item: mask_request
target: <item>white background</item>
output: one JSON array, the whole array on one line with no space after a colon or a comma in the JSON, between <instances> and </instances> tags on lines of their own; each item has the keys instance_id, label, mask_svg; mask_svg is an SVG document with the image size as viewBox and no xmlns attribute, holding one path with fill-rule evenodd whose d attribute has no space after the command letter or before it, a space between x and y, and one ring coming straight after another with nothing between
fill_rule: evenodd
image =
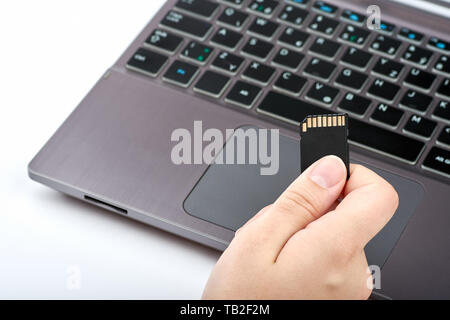
<instances>
[{"instance_id":1,"label":"white background","mask_svg":"<svg viewBox=\"0 0 450 320\"><path fill-rule=\"evenodd\" d=\"M200 297L210 272L219 256L218 252L77 201L31 181L27 176L27 164L70 113L108 67L110 67L161 6L165 0L138 0L116 1L96 0L30 1L3 1L0 5L0 90L1 123L0 188L1 201L0 222L0 298L23 298L56 299L103 298L196 299ZM69 290L67 284L80 271L80 290Z\"/></svg>"}]
</instances>

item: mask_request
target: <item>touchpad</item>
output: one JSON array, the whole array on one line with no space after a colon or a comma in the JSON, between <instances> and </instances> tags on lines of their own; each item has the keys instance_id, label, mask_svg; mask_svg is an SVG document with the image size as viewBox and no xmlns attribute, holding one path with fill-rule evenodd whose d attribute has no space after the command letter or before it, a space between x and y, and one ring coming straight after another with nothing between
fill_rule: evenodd
<instances>
[{"instance_id":1,"label":"touchpad","mask_svg":"<svg viewBox=\"0 0 450 320\"><path fill-rule=\"evenodd\" d=\"M222 161L227 164L212 164L185 201L184 206L185 210L191 215L234 231L238 229L262 208L274 202L286 188L300 173L300 158L299 141L280 135L279 140L279 152L278 172L274 175L261 174L261 169L268 166L259 164L229 164L230 161ZM365 249L369 265L377 265L382 267L422 198L424 194L424 190L418 183L406 178L363 164L391 183L398 192L400 201L398 210L392 219L384 229L367 245ZM226 153L229 148L225 148L218 156L218 159L227 159ZM249 150L246 150L246 159L249 160ZM244 130L255 128L248 127Z\"/></svg>"}]
</instances>

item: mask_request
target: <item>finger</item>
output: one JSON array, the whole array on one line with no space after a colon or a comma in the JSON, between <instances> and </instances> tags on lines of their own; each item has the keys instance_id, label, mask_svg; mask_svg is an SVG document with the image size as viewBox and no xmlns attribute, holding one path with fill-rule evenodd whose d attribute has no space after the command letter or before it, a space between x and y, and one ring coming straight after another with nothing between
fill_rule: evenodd
<instances>
[{"instance_id":1,"label":"finger","mask_svg":"<svg viewBox=\"0 0 450 320\"><path fill-rule=\"evenodd\" d=\"M326 227L330 232L345 238L344 245L349 245L353 244L360 248L364 248L369 241L383 228L392 217L398 206L399 201L397 192L388 182L372 171L360 165L351 165L350 174L350 178L345 187L344 192L344 198L335 209L334 214L329 217L326 222Z\"/></svg>"},{"instance_id":2,"label":"finger","mask_svg":"<svg viewBox=\"0 0 450 320\"><path fill-rule=\"evenodd\" d=\"M338 198L344 186L346 178L346 168L341 159L335 156L327 156L318 161L309 168L289 186L286 190L266 212L247 226L245 234L247 239L254 244L265 248L261 251L274 261L282 248L292 235L304 228L311 222L323 215Z\"/></svg>"},{"instance_id":3,"label":"finger","mask_svg":"<svg viewBox=\"0 0 450 320\"><path fill-rule=\"evenodd\" d=\"M241 231L247 226L255 220L266 212L270 209L272 205L268 205L262 209L248 221L240 228L236 231L236 234Z\"/></svg>"}]
</instances>

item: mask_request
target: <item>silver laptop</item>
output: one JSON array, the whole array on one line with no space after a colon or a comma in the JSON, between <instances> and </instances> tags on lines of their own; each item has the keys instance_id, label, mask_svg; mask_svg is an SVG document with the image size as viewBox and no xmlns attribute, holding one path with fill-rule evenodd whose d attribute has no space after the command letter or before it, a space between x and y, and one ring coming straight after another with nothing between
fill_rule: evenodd
<instances>
[{"instance_id":1,"label":"silver laptop","mask_svg":"<svg viewBox=\"0 0 450 320\"><path fill-rule=\"evenodd\" d=\"M168 0L118 60L101 78L80 104L31 162L28 169L32 179L81 200L217 249L224 250L232 239L236 230L263 207L274 201L287 185L300 174L300 159L298 125L307 116L313 114L348 113L352 162L364 164L388 180L400 195L400 207L392 220L365 248L369 264L381 267L382 286L373 292L374 298L450 298L450 53L449 1L397 1L235 0ZM194 136L199 125L202 131L213 128L221 132L231 129L279 129L279 168L275 175L260 175L263 164L176 163L172 156L174 145L173 134L178 129L185 129Z\"/></svg>"}]
</instances>

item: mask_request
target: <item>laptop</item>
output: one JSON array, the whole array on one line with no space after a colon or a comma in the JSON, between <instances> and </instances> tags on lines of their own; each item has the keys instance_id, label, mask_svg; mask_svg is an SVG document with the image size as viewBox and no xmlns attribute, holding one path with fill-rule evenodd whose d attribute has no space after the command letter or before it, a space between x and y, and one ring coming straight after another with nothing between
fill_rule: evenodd
<instances>
[{"instance_id":1,"label":"laptop","mask_svg":"<svg viewBox=\"0 0 450 320\"><path fill-rule=\"evenodd\" d=\"M399 193L400 205L392 220L365 248L369 264L379 268L381 277L372 297L384 299L450 298L450 41L449 1L424 1L380 0L372 7L373 1L259 0L168 0L112 67L106 71L79 105L29 164L28 171L32 179L81 200L219 250L224 250L233 238L234 232L263 207L273 202L300 173L299 125L307 115L345 113L349 114L350 161L367 166L389 181ZM279 129L279 167L276 174L261 175L261 162L250 164L224 164L198 161L177 163L173 161L174 133L177 129L186 130L193 136L210 128L223 133L237 129Z\"/></svg>"}]
</instances>

